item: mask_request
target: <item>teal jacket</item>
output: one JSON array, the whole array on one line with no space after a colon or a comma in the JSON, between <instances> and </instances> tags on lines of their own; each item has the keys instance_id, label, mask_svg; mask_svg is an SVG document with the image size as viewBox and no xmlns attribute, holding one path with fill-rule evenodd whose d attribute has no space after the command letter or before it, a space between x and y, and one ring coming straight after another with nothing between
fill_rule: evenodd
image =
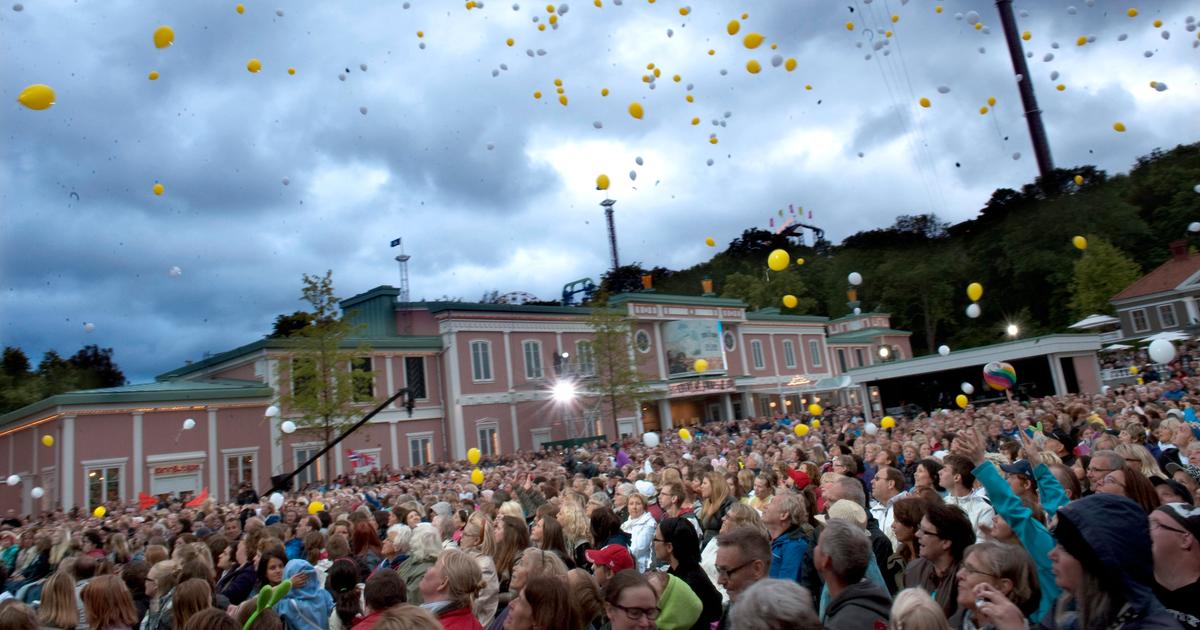
<instances>
[{"instance_id":1,"label":"teal jacket","mask_svg":"<svg viewBox=\"0 0 1200 630\"><path fill-rule=\"evenodd\" d=\"M1046 526L1032 517L1032 513L1013 492L1007 482L991 462L985 461L974 469L973 474L984 488L996 514L1004 519L1035 563L1041 591L1041 600L1037 612L1030 616L1033 622L1038 622L1050 611L1060 592L1056 584L1049 555L1056 543ZM1045 475L1039 475L1036 469L1035 474L1045 498L1060 497L1062 502L1053 504L1054 512L1066 502L1061 486L1044 465L1039 465L1038 469L1047 471ZM1042 485L1046 475L1050 478ZM1051 506L1045 505L1048 512Z\"/></svg>"}]
</instances>

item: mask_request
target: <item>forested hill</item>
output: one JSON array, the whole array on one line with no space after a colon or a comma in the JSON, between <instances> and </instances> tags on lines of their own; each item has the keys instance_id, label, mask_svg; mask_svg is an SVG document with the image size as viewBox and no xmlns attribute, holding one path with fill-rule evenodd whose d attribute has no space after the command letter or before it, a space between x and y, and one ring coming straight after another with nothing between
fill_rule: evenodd
<instances>
[{"instance_id":1,"label":"forested hill","mask_svg":"<svg viewBox=\"0 0 1200 630\"><path fill-rule=\"evenodd\" d=\"M1054 182L1036 181L1019 190L999 189L973 219L950 225L932 215L900 216L891 227L852 234L837 245L823 241L809 247L759 228L749 228L708 261L683 270L645 269L636 263L604 275L603 288L611 292L641 288L640 275L651 273L657 292L700 295L702 278L711 277L719 295L743 299L754 308L777 307L786 313L838 316L848 314L846 276L856 270L865 278L857 293L863 310L891 312L893 327L913 331L913 351L924 354L943 342L957 348L1000 342L1008 322L1019 323L1023 336L1062 331L1076 319L1095 312L1109 312L1108 298L1167 259L1169 242L1187 238L1194 247L1200 236L1187 228L1200 219L1200 151L1199 143L1154 152L1139 159L1128 174L1111 176L1090 166L1056 170ZM767 254L778 247L805 261L782 272L767 271ZM982 317L972 320L963 315L969 302L965 290L970 281L983 283ZM780 299L789 293L800 300L795 309L785 309ZM1086 236L1088 248L1082 252L1071 245L1074 235Z\"/></svg>"}]
</instances>

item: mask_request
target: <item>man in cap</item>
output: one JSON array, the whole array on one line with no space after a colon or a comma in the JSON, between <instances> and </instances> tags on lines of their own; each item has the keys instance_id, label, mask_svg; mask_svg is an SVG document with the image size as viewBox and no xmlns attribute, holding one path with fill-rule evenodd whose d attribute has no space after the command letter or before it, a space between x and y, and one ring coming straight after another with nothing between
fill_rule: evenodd
<instances>
[{"instance_id":1,"label":"man in cap","mask_svg":"<svg viewBox=\"0 0 1200 630\"><path fill-rule=\"evenodd\" d=\"M1028 500L1034 503L1038 503L1037 485L1034 474L1033 468L1027 460L1021 459L1009 464L1000 464L1010 487L1020 500Z\"/></svg>"},{"instance_id":2,"label":"man in cap","mask_svg":"<svg viewBox=\"0 0 1200 630\"><path fill-rule=\"evenodd\" d=\"M585 552L585 557L593 566L593 573L597 581L598 586L603 589L613 575L623 570L634 568L634 560L628 548L622 545L610 544L600 549L590 549Z\"/></svg>"},{"instance_id":3,"label":"man in cap","mask_svg":"<svg viewBox=\"0 0 1200 630\"><path fill-rule=\"evenodd\" d=\"M1191 463L1187 464L1169 463L1166 467L1167 473L1171 475L1173 479L1183 485L1194 495L1200 487L1200 466Z\"/></svg>"}]
</instances>

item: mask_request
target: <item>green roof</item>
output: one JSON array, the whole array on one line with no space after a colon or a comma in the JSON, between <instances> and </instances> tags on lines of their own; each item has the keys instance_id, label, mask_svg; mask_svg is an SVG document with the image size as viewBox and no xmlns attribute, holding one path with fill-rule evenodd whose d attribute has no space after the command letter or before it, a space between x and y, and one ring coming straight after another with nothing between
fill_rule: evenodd
<instances>
[{"instance_id":1,"label":"green roof","mask_svg":"<svg viewBox=\"0 0 1200 630\"><path fill-rule=\"evenodd\" d=\"M556 306L478 303L460 302L416 302L397 304L398 307L413 307L424 308L435 314L450 311L467 311L536 314L589 316L593 310L589 307L572 307Z\"/></svg>"},{"instance_id":2,"label":"green roof","mask_svg":"<svg viewBox=\"0 0 1200 630\"><path fill-rule=\"evenodd\" d=\"M239 357L267 349L286 349L296 347L296 340L285 338L264 338L256 341L158 375L155 381L168 381L212 367ZM362 344L374 349L404 349L437 351L442 349L441 337L436 335L428 336L417 336L413 335L376 338L346 338L340 347L352 349Z\"/></svg>"},{"instance_id":3,"label":"green roof","mask_svg":"<svg viewBox=\"0 0 1200 630\"><path fill-rule=\"evenodd\" d=\"M46 409L61 405L86 405L143 402L196 401L218 398L269 398L274 395L272 388L260 382L230 379L213 379L201 381L175 380L69 392L52 396L0 416L0 427Z\"/></svg>"},{"instance_id":4,"label":"green roof","mask_svg":"<svg viewBox=\"0 0 1200 630\"><path fill-rule=\"evenodd\" d=\"M874 316L881 316L890 317L891 313L879 312L863 312L857 315L852 313L836 318L830 320L830 323L834 323L848 320Z\"/></svg>"},{"instance_id":5,"label":"green roof","mask_svg":"<svg viewBox=\"0 0 1200 630\"><path fill-rule=\"evenodd\" d=\"M737 299L701 296L676 295L651 292L634 292L617 294L609 297L608 304L612 306L628 302L634 302L677 305L716 306L740 308L745 308L747 304Z\"/></svg>"},{"instance_id":6,"label":"green roof","mask_svg":"<svg viewBox=\"0 0 1200 630\"><path fill-rule=\"evenodd\" d=\"M849 343L863 343L868 342L877 337L887 335L911 335L912 332L887 328L881 328L875 327L829 336L825 339L827 344Z\"/></svg>"},{"instance_id":7,"label":"green roof","mask_svg":"<svg viewBox=\"0 0 1200 630\"><path fill-rule=\"evenodd\" d=\"M828 321L828 317L808 315L793 315L781 313L779 308L775 307L769 307L746 313L746 319L753 321L774 321L804 323L820 323L824 324Z\"/></svg>"}]
</instances>

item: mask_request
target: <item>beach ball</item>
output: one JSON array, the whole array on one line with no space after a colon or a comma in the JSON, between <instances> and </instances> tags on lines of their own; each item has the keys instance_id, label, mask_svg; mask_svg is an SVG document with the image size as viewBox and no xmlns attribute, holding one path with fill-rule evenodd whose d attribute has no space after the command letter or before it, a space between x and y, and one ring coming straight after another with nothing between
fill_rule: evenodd
<instances>
[{"instance_id":1,"label":"beach ball","mask_svg":"<svg viewBox=\"0 0 1200 630\"><path fill-rule=\"evenodd\" d=\"M1002 391L1007 390L1014 386L1016 381L1016 375L1015 370L1009 363L1003 362L989 362L983 369L983 377L986 384L993 389Z\"/></svg>"}]
</instances>

